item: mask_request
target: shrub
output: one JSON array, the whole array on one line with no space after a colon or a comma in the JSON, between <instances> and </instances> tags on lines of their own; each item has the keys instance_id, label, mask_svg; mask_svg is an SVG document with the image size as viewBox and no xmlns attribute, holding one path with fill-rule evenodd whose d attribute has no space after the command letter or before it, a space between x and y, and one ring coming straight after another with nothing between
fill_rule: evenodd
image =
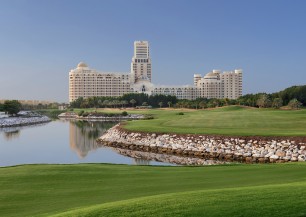
<instances>
[{"instance_id":1,"label":"shrub","mask_svg":"<svg viewBox=\"0 0 306 217\"><path fill-rule=\"evenodd\" d=\"M302 103L300 102L295 98L293 99L288 103L288 107L294 110L295 109L300 109L302 105Z\"/></svg>"},{"instance_id":2,"label":"shrub","mask_svg":"<svg viewBox=\"0 0 306 217\"><path fill-rule=\"evenodd\" d=\"M149 114L145 114L144 117L145 120L152 119L154 119L153 115Z\"/></svg>"},{"instance_id":3,"label":"shrub","mask_svg":"<svg viewBox=\"0 0 306 217\"><path fill-rule=\"evenodd\" d=\"M183 112L179 112L179 113L176 114L178 115L184 115L184 113Z\"/></svg>"},{"instance_id":4,"label":"shrub","mask_svg":"<svg viewBox=\"0 0 306 217\"><path fill-rule=\"evenodd\" d=\"M120 114L123 116L127 116L129 114L125 111L124 111Z\"/></svg>"},{"instance_id":5,"label":"shrub","mask_svg":"<svg viewBox=\"0 0 306 217\"><path fill-rule=\"evenodd\" d=\"M86 117L90 114L88 112L84 112L82 115L84 117Z\"/></svg>"},{"instance_id":6,"label":"shrub","mask_svg":"<svg viewBox=\"0 0 306 217\"><path fill-rule=\"evenodd\" d=\"M78 114L78 116L82 116L84 114L84 110L81 110Z\"/></svg>"}]
</instances>

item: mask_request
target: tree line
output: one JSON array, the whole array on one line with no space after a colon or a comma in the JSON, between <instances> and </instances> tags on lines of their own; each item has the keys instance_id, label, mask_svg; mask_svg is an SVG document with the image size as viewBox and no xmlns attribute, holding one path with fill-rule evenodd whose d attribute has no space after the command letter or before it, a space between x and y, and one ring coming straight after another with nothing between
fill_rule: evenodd
<instances>
[{"instance_id":1,"label":"tree line","mask_svg":"<svg viewBox=\"0 0 306 217\"><path fill-rule=\"evenodd\" d=\"M237 99L237 103L240 105L244 105L248 106L264 108L279 108L283 106L288 106L288 107L293 109L297 109L303 106L306 106L306 85L302 85L304 86L294 86L290 87L278 92L270 94L266 93L248 94L245 95Z\"/></svg>"},{"instance_id":2,"label":"tree line","mask_svg":"<svg viewBox=\"0 0 306 217\"><path fill-rule=\"evenodd\" d=\"M279 108L283 106L287 106L291 109L298 109L303 106L306 106L306 85L301 86L293 86L272 94L265 93L247 94L235 100L231 99L215 99L199 98L195 100L189 100L185 99L179 100L174 96L168 95L149 95L142 93L132 93L126 94L120 97L95 97L83 98L81 97L70 103L70 108L101 108L105 107L112 108L146 106L151 106L157 108L169 107L182 108L201 109L218 107L228 105L241 105L264 108ZM60 104L58 103L51 103L48 105L37 104L39 105L22 105L16 100L8 100L1 104L0 102L0 110L11 115L16 115L21 109L25 110L40 109L57 109Z\"/></svg>"},{"instance_id":3,"label":"tree line","mask_svg":"<svg viewBox=\"0 0 306 217\"><path fill-rule=\"evenodd\" d=\"M33 104L22 104L17 100L6 100L2 105L0 102L0 112L4 112L9 115L14 116L15 116L22 110L39 110L50 109L57 110L59 105L64 105L59 103L58 103L40 104L42 103L31 105Z\"/></svg>"},{"instance_id":4,"label":"tree line","mask_svg":"<svg viewBox=\"0 0 306 217\"><path fill-rule=\"evenodd\" d=\"M70 107L75 108L111 108L130 107L143 106L162 107L166 107L171 106L177 103L178 99L174 96L166 95L148 95L143 93L137 94L139 93L130 93L124 95L120 97L99 97L95 96L95 97L84 98L80 97L74 101L70 103Z\"/></svg>"},{"instance_id":5,"label":"tree line","mask_svg":"<svg viewBox=\"0 0 306 217\"><path fill-rule=\"evenodd\" d=\"M17 100L7 100L2 104L0 104L0 111L1 111L13 116L19 114L17 113L21 110L22 106L21 103Z\"/></svg>"},{"instance_id":6,"label":"tree line","mask_svg":"<svg viewBox=\"0 0 306 217\"><path fill-rule=\"evenodd\" d=\"M79 98L69 105L73 108L110 107L114 108L123 107L148 106L149 105L153 107L168 107L201 109L218 107L228 105L242 105L263 108L279 108L283 106L287 106L292 109L297 109L303 106L306 106L306 85L302 86L293 86L272 94L265 93L247 94L234 100L232 99L214 99L200 98L193 100L189 100L185 99L179 100L174 96L166 95L149 95L142 93L132 93L126 94L121 97L99 97Z\"/></svg>"}]
</instances>

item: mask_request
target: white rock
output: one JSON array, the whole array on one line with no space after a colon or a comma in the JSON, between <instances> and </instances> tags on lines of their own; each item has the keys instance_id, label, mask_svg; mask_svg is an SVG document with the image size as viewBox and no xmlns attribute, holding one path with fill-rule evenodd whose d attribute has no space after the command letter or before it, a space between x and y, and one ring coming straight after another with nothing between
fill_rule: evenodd
<instances>
[{"instance_id":1,"label":"white rock","mask_svg":"<svg viewBox=\"0 0 306 217\"><path fill-rule=\"evenodd\" d=\"M270 156L271 159L279 159L279 156L275 155Z\"/></svg>"}]
</instances>

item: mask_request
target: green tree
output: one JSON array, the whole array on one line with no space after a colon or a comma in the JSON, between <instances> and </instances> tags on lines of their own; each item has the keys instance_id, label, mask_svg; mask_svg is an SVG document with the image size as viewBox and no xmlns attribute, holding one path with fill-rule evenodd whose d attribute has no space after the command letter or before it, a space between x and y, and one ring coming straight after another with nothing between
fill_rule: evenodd
<instances>
[{"instance_id":1,"label":"green tree","mask_svg":"<svg viewBox=\"0 0 306 217\"><path fill-rule=\"evenodd\" d=\"M10 115L17 115L17 114L21 109L22 106L20 102L16 100L7 100L4 102L3 109L4 111Z\"/></svg>"},{"instance_id":2,"label":"green tree","mask_svg":"<svg viewBox=\"0 0 306 217\"><path fill-rule=\"evenodd\" d=\"M212 104L215 106L213 107L218 107L222 104L221 103L219 99L212 99Z\"/></svg>"},{"instance_id":3,"label":"green tree","mask_svg":"<svg viewBox=\"0 0 306 217\"><path fill-rule=\"evenodd\" d=\"M205 109L207 106L206 102L204 100L200 102L199 105L202 109Z\"/></svg>"},{"instance_id":4,"label":"green tree","mask_svg":"<svg viewBox=\"0 0 306 217\"><path fill-rule=\"evenodd\" d=\"M302 103L303 103L304 106L306 106L306 85L302 85L304 86L293 86L285 89L285 90L278 92L279 97L281 97L284 103L284 104L288 104L290 101L291 100L295 98Z\"/></svg>"},{"instance_id":5,"label":"green tree","mask_svg":"<svg viewBox=\"0 0 306 217\"><path fill-rule=\"evenodd\" d=\"M207 104L208 109L209 108L213 108L214 107L213 103L209 101Z\"/></svg>"},{"instance_id":6,"label":"green tree","mask_svg":"<svg viewBox=\"0 0 306 217\"><path fill-rule=\"evenodd\" d=\"M72 102L70 103L70 107L75 108L80 108L82 103L83 103L83 99L84 101L83 97L80 97L78 98Z\"/></svg>"},{"instance_id":7,"label":"green tree","mask_svg":"<svg viewBox=\"0 0 306 217\"><path fill-rule=\"evenodd\" d=\"M256 102L257 106L261 108L266 108L271 106L271 102L267 94L261 94L261 95L257 101Z\"/></svg>"},{"instance_id":8,"label":"green tree","mask_svg":"<svg viewBox=\"0 0 306 217\"><path fill-rule=\"evenodd\" d=\"M292 109L300 109L302 105L302 103L295 98L289 101L291 102L288 103L288 107Z\"/></svg>"},{"instance_id":9,"label":"green tree","mask_svg":"<svg viewBox=\"0 0 306 217\"><path fill-rule=\"evenodd\" d=\"M283 105L283 100L280 98L274 98L272 103L272 107L278 109Z\"/></svg>"}]
</instances>

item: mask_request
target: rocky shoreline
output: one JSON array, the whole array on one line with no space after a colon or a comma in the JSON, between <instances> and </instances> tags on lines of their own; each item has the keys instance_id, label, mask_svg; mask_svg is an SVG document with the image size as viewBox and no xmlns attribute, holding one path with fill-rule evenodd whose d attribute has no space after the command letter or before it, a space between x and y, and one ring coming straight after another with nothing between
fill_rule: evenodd
<instances>
[{"instance_id":1,"label":"rocky shoreline","mask_svg":"<svg viewBox=\"0 0 306 217\"><path fill-rule=\"evenodd\" d=\"M11 127L24 126L28 125L39 124L49 122L52 120L49 117L45 116L38 116L36 117L15 117L1 118L0 121L0 128Z\"/></svg>"},{"instance_id":2,"label":"rocky shoreline","mask_svg":"<svg viewBox=\"0 0 306 217\"><path fill-rule=\"evenodd\" d=\"M129 114L125 116L120 115L116 116L97 116L93 114L91 114L87 116L79 116L75 113L67 112L66 113L62 113L57 117L60 118L70 119L87 120L106 121L106 122L111 121L115 121L134 120L146 119L145 115L139 114Z\"/></svg>"},{"instance_id":3,"label":"rocky shoreline","mask_svg":"<svg viewBox=\"0 0 306 217\"><path fill-rule=\"evenodd\" d=\"M216 160L233 161L251 163L278 163L287 162L306 161L306 138L302 137L290 138L292 137L246 137L224 136L194 135L189 134L185 135L175 134L165 134L149 133L131 132L122 128L120 124L116 124L97 140L104 145L112 147L140 151L156 153L163 153L180 156L185 156Z\"/></svg>"}]
</instances>

